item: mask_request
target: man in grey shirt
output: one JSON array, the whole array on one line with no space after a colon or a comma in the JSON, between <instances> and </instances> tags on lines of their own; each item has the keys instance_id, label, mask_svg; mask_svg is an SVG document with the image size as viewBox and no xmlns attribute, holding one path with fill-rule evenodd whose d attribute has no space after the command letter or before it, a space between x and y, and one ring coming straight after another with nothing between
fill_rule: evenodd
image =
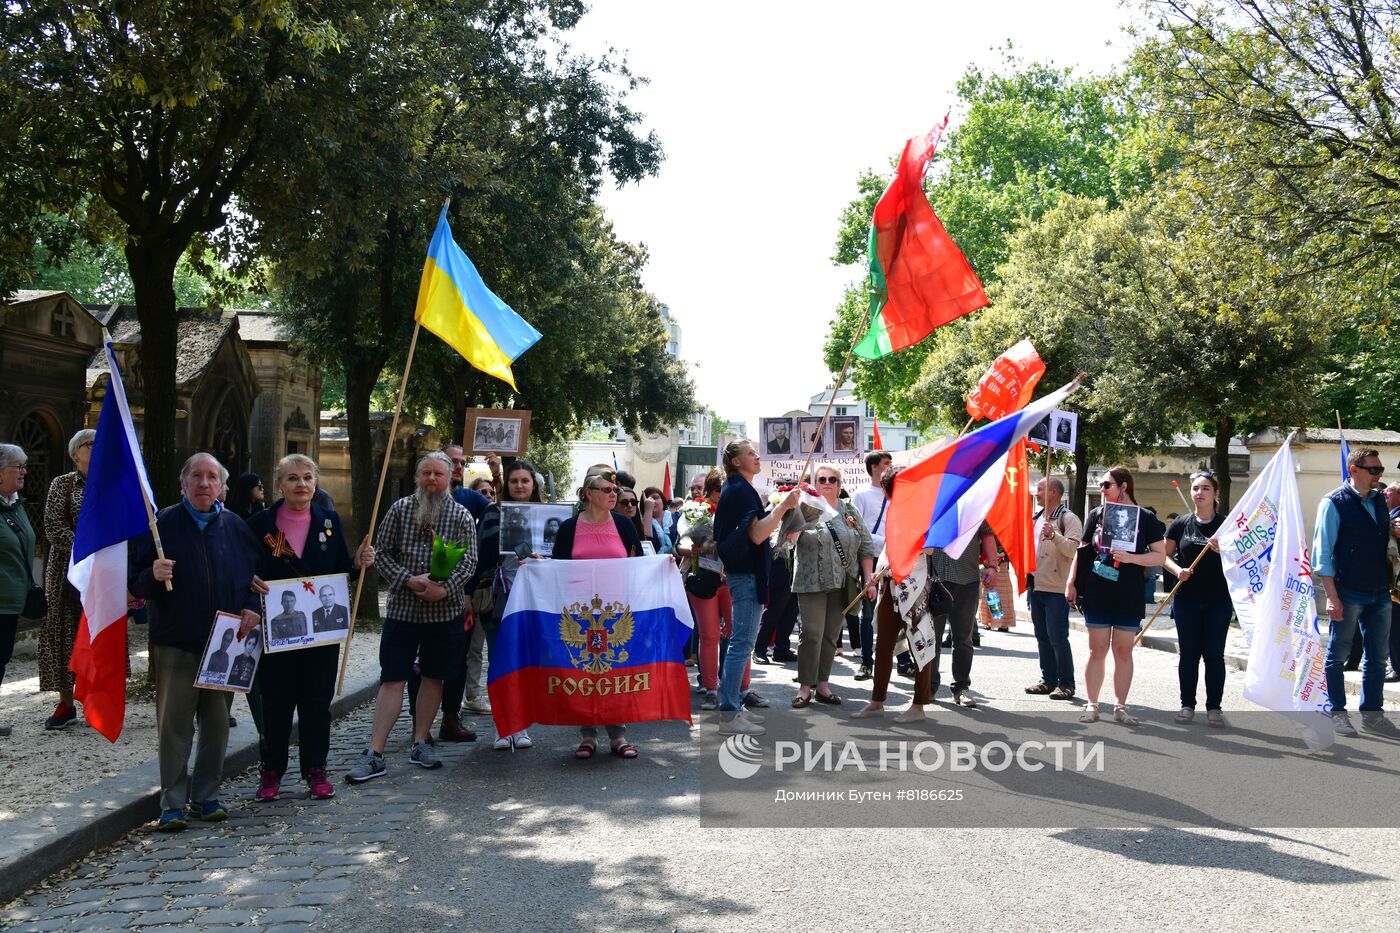
<instances>
[{"instance_id":1,"label":"man in grey shirt","mask_svg":"<svg viewBox=\"0 0 1400 933\"><path fill-rule=\"evenodd\" d=\"M951 558L941 549L932 549L932 570L947 587L953 598L953 607L949 614L934 617L935 630L940 648L931 662L934 666L931 682L931 695L936 695L940 682L941 645L947 628L952 648L952 682L950 687L954 704L975 709L976 703L967 693L970 683L978 602L981 584L993 585L999 564L996 539L989 525L984 521L975 536L958 559ZM985 564L987 568L979 581L979 561Z\"/></svg>"}]
</instances>

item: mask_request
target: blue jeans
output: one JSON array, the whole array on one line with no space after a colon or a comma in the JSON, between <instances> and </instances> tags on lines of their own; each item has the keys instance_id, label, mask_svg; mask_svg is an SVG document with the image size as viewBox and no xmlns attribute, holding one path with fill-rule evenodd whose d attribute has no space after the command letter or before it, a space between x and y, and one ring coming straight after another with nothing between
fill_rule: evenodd
<instances>
[{"instance_id":1,"label":"blue jeans","mask_svg":"<svg viewBox=\"0 0 1400 933\"><path fill-rule=\"evenodd\" d=\"M1058 686L1073 690L1075 686L1074 664L1069 639L1069 605L1063 593L1051 591L1041 591L1032 589L1030 593L1030 612L1038 648L1042 682L1052 687Z\"/></svg>"},{"instance_id":2,"label":"blue jeans","mask_svg":"<svg viewBox=\"0 0 1400 933\"><path fill-rule=\"evenodd\" d=\"M1198 602L1188 598L1178 597L1175 601L1180 656L1178 668L1181 706L1195 710L1198 677L1203 660L1205 669L1205 704L1208 710L1220 710L1226 676L1224 655L1233 608L1231 602Z\"/></svg>"},{"instance_id":3,"label":"blue jeans","mask_svg":"<svg viewBox=\"0 0 1400 933\"><path fill-rule=\"evenodd\" d=\"M758 594L755 574L729 574L727 578L732 607L732 622L728 648L720 665L719 706L720 712L732 714L741 709L742 689L745 669L749 662L755 646L763 607ZM726 719L734 716L721 716Z\"/></svg>"},{"instance_id":4,"label":"blue jeans","mask_svg":"<svg viewBox=\"0 0 1400 933\"><path fill-rule=\"evenodd\" d=\"M1325 665L1325 673L1329 699L1334 710L1346 710L1343 669L1358 629L1364 648L1360 712L1380 712L1383 708L1383 691L1391 615L1389 594L1385 591L1369 594L1339 589L1338 593L1343 605L1343 620L1331 622Z\"/></svg>"}]
</instances>

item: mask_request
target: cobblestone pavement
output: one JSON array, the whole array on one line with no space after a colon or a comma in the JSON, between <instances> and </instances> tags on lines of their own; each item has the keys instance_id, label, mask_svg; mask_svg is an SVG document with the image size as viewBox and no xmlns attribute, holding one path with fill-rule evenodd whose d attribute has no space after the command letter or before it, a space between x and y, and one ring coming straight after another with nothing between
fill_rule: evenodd
<instances>
[{"instance_id":1,"label":"cobblestone pavement","mask_svg":"<svg viewBox=\"0 0 1400 933\"><path fill-rule=\"evenodd\" d=\"M328 769L337 781L337 797L327 801L310 801L294 758L279 801L263 805L251 800L258 778L255 769L224 782L222 799L231 812L226 823L205 824L193 819L185 832L166 835L148 826L133 832L6 908L2 922L13 931L210 930L253 924L264 930L300 930L317 917L322 907L347 896L363 866L394 857L390 835L409 824L442 775L466 754L471 745L438 745L445 769L430 773L407 762L407 716L406 710L388 744L388 775L356 788L345 785L342 777L367 743L373 704L362 707L333 726Z\"/></svg>"}]
</instances>

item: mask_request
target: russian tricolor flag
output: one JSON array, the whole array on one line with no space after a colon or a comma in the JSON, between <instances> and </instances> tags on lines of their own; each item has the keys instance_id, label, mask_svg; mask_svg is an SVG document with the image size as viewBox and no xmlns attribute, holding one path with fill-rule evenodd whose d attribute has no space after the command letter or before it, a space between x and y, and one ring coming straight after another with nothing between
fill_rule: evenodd
<instances>
[{"instance_id":1,"label":"russian tricolor flag","mask_svg":"<svg viewBox=\"0 0 1400 933\"><path fill-rule=\"evenodd\" d=\"M488 687L497 733L506 736L536 723L548 725L599 725L661 720L690 720L690 694L683 652L693 625L682 581L669 555L605 560L526 560L514 581L490 661Z\"/></svg>"},{"instance_id":2,"label":"russian tricolor flag","mask_svg":"<svg viewBox=\"0 0 1400 933\"><path fill-rule=\"evenodd\" d=\"M74 697L82 703L85 720L113 743L123 729L126 700L128 540L150 532L151 494L110 334L104 333L104 345L112 375L100 414L67 578L80 593L83 613L70 662L75 678Z\"/></svg>"},{"instance_id":3,"label":"russian tricolor flag","mask_svg":"<svg viewBox=\"0 0 1400 933\"><path fill-rule=\"evenodd\" d=\"M886 555L896 581L907 577L923 548L940 548L955 558L960 556L986 517L1004 481L1006 459L1009 451L1028 431L1062 403L1078 384L1078 379L1021 410L990 423L969 434L944 443L924 459L904 469L896 476L887 522Z\"/></svg>"}]
</instances>

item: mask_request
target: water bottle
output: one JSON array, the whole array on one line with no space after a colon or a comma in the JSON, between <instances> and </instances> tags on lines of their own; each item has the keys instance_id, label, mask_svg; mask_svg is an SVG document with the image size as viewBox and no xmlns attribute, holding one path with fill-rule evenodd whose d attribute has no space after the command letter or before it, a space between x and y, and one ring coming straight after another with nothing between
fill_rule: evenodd
<instances>
[{"instance_id":1,"label":"water bottle","mask_svg":"<svg viewBox=\"0 0 1400 933\"><path fill-rule=\"evenodd\" d=\"M992 620L998 620L1002 619L1004 614L999 594L995 588L989 587L986 593L986 600Z\"/></svg>"}]
</instances>

